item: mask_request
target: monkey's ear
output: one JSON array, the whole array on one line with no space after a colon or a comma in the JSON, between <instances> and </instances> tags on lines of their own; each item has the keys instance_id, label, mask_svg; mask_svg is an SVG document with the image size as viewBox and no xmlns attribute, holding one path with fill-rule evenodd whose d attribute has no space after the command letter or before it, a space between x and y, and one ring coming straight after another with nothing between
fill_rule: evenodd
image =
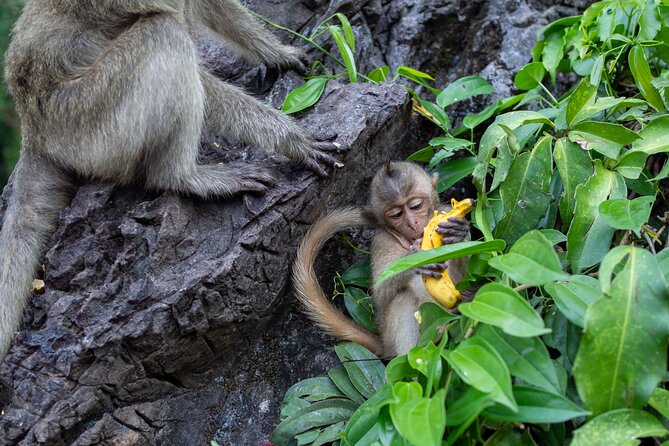
<instances>
[{"instance_id":1,"label":"monkey's ear","mask_svg":"<svg viewBox=\"0 0 669 446\"><path fill-rule=\"evenodd\" d=\"M362 210L362 214L369 224L375 227L379 227L380 225L375 214L374 213L371 208L363 208Z\"/></svg>"},{"instance_id":2,"label":"monkey's ear","mask_svg":"<svg viewBox=\"0 0 669 446\"><path fill-rule=\"evenodd\" d=\"M435 173L432 174L431 179L431 184L435 189L438 183L439 178L439 174L435 172Z\"/></svg>"}]
</instances>

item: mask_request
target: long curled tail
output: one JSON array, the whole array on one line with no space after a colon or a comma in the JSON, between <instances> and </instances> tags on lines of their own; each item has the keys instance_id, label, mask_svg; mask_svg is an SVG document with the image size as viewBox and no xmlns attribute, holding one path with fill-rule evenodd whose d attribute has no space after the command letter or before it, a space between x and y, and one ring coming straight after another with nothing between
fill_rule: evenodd
<instances>
[{"instance_id":1,"label":"long curled tail","mask_svg":"<svg viewBox=\"0 0 669 446\"><path fill-rule=\"evenodd\" d=\"M379 337L375 334L356 323L334 306L324 293L318 282L314 269L314 264L318 254L326 242L337 233L348 228L369 226L368 220L364 216L362 210L358 208L342 208L329 213L313 224L305 236L298 250L292 273L293 286L296 295L304 307L309 317L322 329L330 335L342 340L352 341L362 345L377 355L382 355L382 345Z\"/></svg>"},{"instance_id":2,"label":"long curled tail","mask_svg":"<svg viewBox=\"0 0 669 446\"><path fill-rule=\"evenodd\" d=\"M69 203L71 184L63 172L49 164L31 156L24 151L13 175L13 191L9 199L0 234L0 361L3 360L10 346L13 335L20 325L23 312L31 292L31 284L35 276L46 243L54 231L59 212Z\"/></svg>"}]
</instances>

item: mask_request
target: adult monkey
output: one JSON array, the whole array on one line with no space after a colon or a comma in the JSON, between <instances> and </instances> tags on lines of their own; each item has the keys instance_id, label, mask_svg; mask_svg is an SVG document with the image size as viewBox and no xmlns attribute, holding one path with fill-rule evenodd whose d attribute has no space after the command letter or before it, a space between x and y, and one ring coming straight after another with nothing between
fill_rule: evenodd
<instances>
[{"instance_id":1,"label":"adult monkey","mask_svg":"<svg viewBox=\"0 0 669 446\"><path fill-rule=\"evenodd\" d=\"M439 269L448 268L450 277L457 284L464 275L468 258L453 259L444 264L404 271L377 286L376 282L380 274L390 263L416 250L424 229L436 209L441 209L436 188L437 177L428 175L423 169L414 164L403 162L393 162L387 164L378 171L371 184L368 202L366 208L345 208L332 211L314 223L303 239L293 267L293 284L297 297L305 308L307 315L321 328L334 337L359 343L379 356L391 357L407 353L419 340L419 326L413 315L422 302L432 301L421 279L420 274L440 276ZM372 227L376 229L371 249L372 277L374 283L371 294L376 316L379 336L362 327L346 316L330 302L321 289L314 271L314 263L324 243L338 232L353 227ZM469 223L464 218L452 217L437 229L446 244L463 241L469 235ZM462 292L463 300L471 300L473 293L469 290Z\"/></svg>"},{"instance_id":2,"label":"adult monkey","mask_svg":"<svg viewBox=\"0 0 669 446\"><path fill-rule=\"evenodd\" d=\"M278 68L301 68L302 51L281 44L235 0L28 0L13 30L13 38L5 57L5 78L21 119L22 149L14 176L14 189L6 211L0 239L0 360L4 357L20 320L46 239L52 234L59 211L68 204L74 178L91 178L209 197L227 197L242 191L263 192L274 180L269 170L246 163L203 165L196 164L198 143L203 129L285 154L324 175L320 162L332 164L336 160L322 151L333 147L332 143L318 142L288 117L214 77L202 66L192 34L200 27L208 27L248 55Z\"/></svg>"}]
</instances>

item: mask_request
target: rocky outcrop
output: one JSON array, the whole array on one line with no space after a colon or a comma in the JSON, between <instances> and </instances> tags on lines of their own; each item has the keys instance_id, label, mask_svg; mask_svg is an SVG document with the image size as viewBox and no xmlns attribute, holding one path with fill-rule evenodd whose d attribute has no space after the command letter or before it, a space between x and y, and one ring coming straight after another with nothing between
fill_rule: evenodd
<instances>
[{"instance_id":1,"label":"rocky outcrop","mask_svg":"<svg viewBox=\"0 0 669 446\"><path fill-rule=\"evenodd\" d=\"M329 347L334 341L319 334L294 306L289 285L289 267L299 240L311 221L329 208L362 202L371 175L384 160L402 158L425 143L435 130L412 115L408 93L398 85L343 84L332 81L319 105L300 116L300 123L316 134L332 135L346 149L339 157L346 165L323 180L291 163L254 148L231 146L215 135L203 142L204 162L240 159L273 165L277 172L277 185L264 195L244 195L228 201L211 201L96 183L82 185L69 208L63 211L44 261L46 292L33 298L24 325L0 369L0 444L194 445L215 438L221 445L256 445L267 439L278 419L278 406L287 387L306 376L318 374L336 362ZM416 0L382 1L253 1L248 5L275 22L306 32L324 16L340 10L349 16L355 28L360 69L365 72L382 65L406 65L432 73L440 86L462 75L483 73L503 96L509 92L514 71L526 63L535 30L550 19L576 12L573 4L547 1ZM301 80L296 73L282 73L240 60L232 54L207 54L218 74L277 104ZM323 255L325 279L351 261L352 253L334 242Z\"/></svg>"}]
</instances>

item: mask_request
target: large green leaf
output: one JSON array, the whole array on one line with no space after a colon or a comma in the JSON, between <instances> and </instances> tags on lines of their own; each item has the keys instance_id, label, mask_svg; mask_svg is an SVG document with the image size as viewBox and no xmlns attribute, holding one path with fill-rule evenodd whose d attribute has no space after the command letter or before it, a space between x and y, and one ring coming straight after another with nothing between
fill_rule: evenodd
<instances>
[{"instance_id":1,"label":"large green leaf","mask_svg":"<svg viewBox=\"0 0 669 446\"><path fill-rule=\"evenodd\" d=\"M600 214L605 222L616 229L633 230L639 238L640 234L641 226L649 220L652 205L656 198L652 196L643 196L630 200L624 198L613 199L602 202L599 207Z\"/></svg>"},{"instance_id":2,"label":"large green leaf","mask_svg":"<svg viewBox=\"0 0 669 446\"><path fill-rule=\"evenodd\" d=\"M489 325L482 325L476 333L490 343L501 356L509 368L511 374L521 379L525 382L542 388L557 394L562 392L556 371L545 345L539 338L521 338L509 335L496 328Z\"/></svg>"},{"instance_id":3,"label":"large green leaf","mask_svg":"<svg viewBox=\"0 0 669 446\"><path fill-rule=\"evenodd\" d=\"M639 132L641 138L635 141L632 146L632 150L636 151L640 151L650 155L657 153L669 152L669 140L666 135L669 134L669 116L665 115L653 120Z\"/></svg>"},{"instance_id":4,"label":"large green leaf","mask_svg":"<svg viewBox=\"0 0 669 446\"><path fill-rule=\"evenodd\" d=\"M499 252L503 250L506 244L503 240L493 240L484 242L474 241L445 245L430 250L420 251L401 258L389 265L380 275L377 281L377 286L387 279L408 269L434 263L441 263L454 258L462 257L485 252Z\"/></svg>"},{"instance_id":5,"label":"large green leaf","mask_svg":"<svg viewBox=\"0 0 669 446\"><path fill-rule=\"evenodd\" d=\"M391 387L386 385L358 408L352 415L349 420L344 431L344 438L351 444L358 444L359 440L363 438L370 430L375 429L381 403L390 399L392 395Z\"/></svg>"},{"instance_id":6,"label":"large green leaf","mask_svg":"<svg viewBox=\"0 0 669 446\"><path fill-rule=\"evenodd\" d=\"M669 391L662 388L656 388L651 395L649 401L649 405L656 410L666 418L669 419Z\"/></svg>"},{"instance_id":7,"label":"large green leaf","mask_svg":"<svg viewBox=\"0 0 669 446\"><path fill-rule=\"evenodd\" d=\"M517 412L512 411L505 407L500 405L492 406L484 411L484 416L493 420L529 423L560 423L575 418L589 415L589 412L584 410L563 396L540 389L530 387L518 386L514 386L512 390L518 406Z\"/></svg>"},{"instance_id":8,"label":"large green leaf","mask_svg":"<svg viewBox=\"0 0 669 446\"><path fill-rule=\"evenodd\" d=\"M365 398L369 398L381 389L385 384L385 372L384 367L380 360L371 352L358 344L350 342L345 342L335 346L335 351L340 360L341 360L352 383L355 387Z\"/></svg>"},{"instance_id":9,"label":"large green leaf","mask_svg":"<svg viewBox=\"0 0 669 446\"><path fill-rule=\"evenodd\" d=\"M329 25L328 28L337 45L338 49L348 73L350 83L357 83L357 71L353 49L352 49L347 40L344 32L340 26L336 25Z\"/></svg>"},{"instance_id":10,"label":"large green leaf","mask_svg":"<svg viewBox=\"0 0 669 446\"><path fill-rule=\"evenodd\" d=\"M471 174L476 166L476 158L472 157L466 157L447 161L434 170L439 174L439 180L437 186L437 191L442 192L453 186L458 181Z\"/></svg>"},{"instance_id":11,"label":"large green leaf","mask_svg":"<svg viewBox=\"0 0 669 446\"><path fill-rule=\"evenodd\" d=\"M583 111L587 105L593 102L596 95L597 90L596 86L590 84L587 79L583 79L569 98L566 111L566 120L568 125L571 126L574 124L583 120L581 117Z\"/></svg>"},{"instance_id":12,"label":"large green leaf","mask_svg":"<svg viewBox=\"0 0 669 446\"><path fill-rule=\"evenodd\" d=\"M474 300L468 303L463 303L458 307L463 315L475 320L499 327L506 333L520 337L529 337L538 336L550 332L545 326L541 317L523 297L512 289L500 283L490 283L485 285L478 291Z\"/></svg>"},{"instance_id":13,"label":"large green leaf","mask_svg":"<svg viewBox=\"0 0 669 446\"><path fill-rule=\"evenodd\" d=\"M544 37L545 44L542 53L542 61L544 66L551 77L552 83L556 84L556 75L558 67L564 55L564 47L565 43L564 38L565 34L564 30L557 30L547 35Z\"/></svg>"},{"instance_id":14,"label":"large green leaf","mask_svg":"<svg viewBox=\"0 0 669 446\"><path fill-rule=\"evenodd\" d=\"M478 335L462 341L453 351L444 351L443 353L449 363L464 382L486 394L494 401L516 411L517 405L512 394L510 373L502 358L490 344Z\"/></svg>"},{"instance_id":15,"label":"large green leaf","mask_svg":"<svg viewBox=\"0 0 669 446\"><path fill-rule=\"evenodd\" d=\"M546 73L546 70L541 62L532 62L522 67L514 77L514 83L519 90L531 90L538 86L541 82Z\"/></svg>"},{"instance_id":16,"label":"large green leaf","mask_svg":"<svg viewBox=\"0 0 669 446\"><path fill-rule=\"evenodd\" d=\"M559 209L563 224L563 228L568 228L573 216L576 201L575 192L578 185L585 183L594 172L591 158L589 153L576 144L570 141L566 138L561 138L555 142L554 154L554 158L556 166L563 182L563 193L559 205Z\"/></svg>"},{"instance_id":17,"label":"large green leaf","mask_svg":"<svg viewBox=\"0 0 669 446\"><path fill-rule=\"evenodd\" d=\"M612 159L616 159L623 147L634 142L639 138L639 134L619 124L604 122L590 121L586 121L577 124L571 128L568 136L571 141L578 142L581 147L587 150L594 150Z\"/></svg>"},{"instance_id":18,"label":"large green leaf","mask_svg":"<svg viewBox=\"0 0 669 446\"><path fill-rule=\"evenodd\" d=\"M589 306L601 297L602 293L598 281L594 278L589 276L575 275L570 277L568 281L564 282L555 282L546 284L544 288L553 298L559 310L569 321L582 328L584 327L584 321L586 312Z\"/></svg>"},{"instance_id":19,"label":"large green leaf","mask_svg":"<svg viewBox=\"0 0 669 446\"><path fill-rule=\"evenodd\" d=\"M652 84L653 78L647 61L644 52L643 47L639 45L635 45L630 51L628 57L628 62L630 70L634 78L636 84L644 98L648 101L653 108L660 112L665 111L664 103L661 96L657 90Z\"/></svg>"},{"instance_id":20,"label":"large green leaf","mask_svg":"<svg viewBox=\"0 0 669 446\"><path fill-rule=\"evenodd\" d=\"M338 388L334 384L330 378L324 376L322 377L315 377L306 379L299 382L290 387L283 398L288 399L293 396L300 397L304 397L308 401L318 401L333 397L342 397L344 396Z\"/></svg>"},{"instance_id":21,"label":"large green leaf","mask_svg":"<svg viewBox=\"0 0 669 446\"><path fill-rule=\"evenodd\" d=\"M567 279L568 275L563 273L559 258L550 241L539 230L534 230L527 233L514 243L509 253L491 258L488 262L490 266L506 273L515 281L523 284L539 286L551 281Z\"/></svg>"},{"instance_id":22,"label":"large green leaf","mask_svg":"<svg viewBox=\"0 0 669 446\"><path fill-rule=\"evenodd\" d=\"M486 94L492 94L494 91L491 85L483 78L479 76L467 76L458 79L447 86L442 92L437 95L436 101L439 106L445 108L454 103L470 97Z\"/></svg>"},{"instance_id":23,"label":"large green leaf","mask_svg":"<svg viewBox=\"0 0 669 446\"><path fill-rule=\"evenodd\" d=\"M619 174L605 169L600 160L595 160L595 173L585 184L576 187L576 200L574 216L567 234L568 239L567 243L568 257L573 273L579 273L582 268L594 265L600 262L609 249L615 229L606 223L599 213L599 203L611 198L625 198L627 191L624 180Z\"/></svg>"},{"instance_id":24,"label":"large green leaf","mask_svg":"<svg viewBox=\"0 0 669 446\"><path fill-rule=\"evenodd\" d=\"M398 382L393 387L393 394L395 401L390 404L390 413L393 423L402 436L412 444L430 446L441 446L442 438L446 427L445 390L440 390L432 398L422 397L422 386L416 382Z\"/></svg>"},{"instance_id":25,"label":"large green leaf","mask_svg":"<svg viewBox=\"0 0 669 446\"><path fill-rule=\"evenodd\" d=\"M344 300L346 308L348 312L356 323L373 332L376 332L376 326L374 322L374 315L371 298L366 292L359 288L355 287L348 287L344 294Z\"/></svg>"},{"instance_id":26,"label":"large green leaf","mask_svg":"<svg viewBox=\"0 0 669 446\"><path fill-rule=\"evenodd\" d=\"M641 443L634 438L656 436L660 437L666 435L667 431L661 423L649 413L644 411L631 409L621 409L602 414L585 424L574 432L574 438L570 446L634 446Z\"/></svg>"},{"instance_id":27,"label":"large green leaf","mask_svg":"<svg viewBox=\"0 0 669 446\"><path fill-rule=\"evenodd\" d=\"M630 150L622 156L615 168L616 171L626 178L631 179L638 179L642 172L644 167L645 167L648 154L641 151Z\"/></svg>"},{"instance_id":28,"label":"large green leaf","mask_svg":"<svg viewBox=\"0 0 669 446\"><path fill-rule=\"evenodd\" d=\"M531 152L522 153L514 160L507 177L500 189L504 210L504 215L495 229L495 237L503 239L508 243L513 243L525 233L534 228L540 220L546 213L548 207L553 198L549 194L549 190L552 173L551 136L546 136L538 140Z\"/></svg>"},{"instance_id":29,"label":"large green leaf","mask_svg":"<svg viewBox=\"0 0 669 446\"><path fill-rule=\"evenodd\" d=\"M335 398L322 401L316 402L304 408L294 415L283 420L275 429L271 437L272 442L279 445L286 443L295 436L301 433L306 432L316 427L332 425L342 421L348 420L357 408L358 404L347 399Z\"/></svg>"},{"instance_id":30,"label":"large green leaf","mask_svg":"<svg viewBox=\"0 0 669 446\"><path fill-rule=\"evenodd\" d=\"M637 36L639 40L651 40L655 38L662 26L662 22L659 13L657 0L645 0L641 15L639 19L639 32Z\"/></svg>"},{"instance_id":31,"label":"large green leaf","mask_svg":"<svg viewBox=\"0 0 669 446\"><path fill-rule=\"evenodd\" d=\"M604 292L610 291L610 297L601 298L589 306L585 319L585 330L574 366L573 372L579 394L586 407L596 414L620 408L640 408L644 406L654 389L665 378L667 361L667 337L669 333L669 308L667 304L667 286L655 257L649 251L629 246L622 246L612 250L605 259L600 270L600 282ZM623 258L627 257L625 265L611 283L611 275Z\"/></svg>"},{"instance_id":32,"label":"large green leaf","mask_svg":"<svg viewBox=\"0 0 669 446\"><path fill-rule=\"evenodd\" d=\"M328 376L339 390L348 398L358 404L362 404L365 400L365 399L356 388L351 381L342 363L336 366L331 368L327 371Z\"/></svg>"},{"instance_id":33,"label":"large green leaf","mask_svg":"<svg viewBox=\"0 0 669 446\"><path fill-rule=\"evenodd\" d=\"M286 97L281 109L284 113L289 114L296 113L312 106L319 100L329 79L324 77L314 77L301 86L291 91Z\"/></svg>"},{"instance_id":34,"label":"large green leaf","mask_svg":"<svg viewBox=\"0 0 669 446\"><path fill-rule=\"evenodd\" d=\"M480 391L473 387L468 387L464 395L452 402L448 404L446 426L458 426L478 416L485 408L489 407L495 403L490 398L487 394Z\"/></svg>"}]
</instances>

